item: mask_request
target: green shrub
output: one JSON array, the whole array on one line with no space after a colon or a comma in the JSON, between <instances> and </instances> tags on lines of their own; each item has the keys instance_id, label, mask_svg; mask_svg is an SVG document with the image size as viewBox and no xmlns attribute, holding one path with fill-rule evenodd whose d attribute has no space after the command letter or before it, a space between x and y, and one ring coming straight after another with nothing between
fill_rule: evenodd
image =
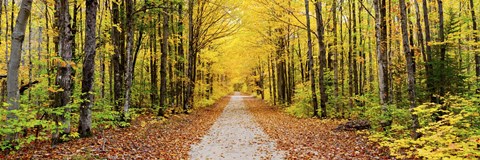
<instances>
[{"instance_id":1,"label":"green shrub","mask_svg":"<svg viewBox=\"0 0 480 160\"><path fill-rule=\"evenodd\" d=\"M410 158L435 159L478 159L480 156L480 107L478 98L464 98L457 96L448 96L442 99L443 104L426 103L419 106L415 109L413 114L419 115L420 128L416 131L422 134L421 138L415 139L411 138L411 124L412 124L410 111L406 109L397 109L389 108L393 122L391 126L384 131L374 130L370 137L371 139L380 143L380 145L388 147L392 155L398 158ZM381 120L388 117L378 117L372 116L381 109L377 107L366 112L372 115L368 116L374 122Z\"/></svg>"},{"instance_id":2,"label":"green shrub","mask_svg":"<svg viewBox=\"0 0 480 160\"><path fill-rule=\"evenodd\" d=\"M313 115L314 111L311 102L312 97L311 88L309 85L302 84L298 84L296 87L295 93L293 99L293 104L285 109L287 113L300 118L305 118L310 117Z\"/></svg>"}]
</instances>

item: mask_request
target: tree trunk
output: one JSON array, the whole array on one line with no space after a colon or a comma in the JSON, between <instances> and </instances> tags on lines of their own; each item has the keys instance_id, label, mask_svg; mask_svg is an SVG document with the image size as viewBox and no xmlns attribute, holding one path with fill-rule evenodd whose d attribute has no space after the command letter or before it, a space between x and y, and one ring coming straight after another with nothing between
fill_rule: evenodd
<instances>
[{"instance_id":1,"label":"tree trunk","mask_svg":"<svg viewBox=\"0 0 480 160\"><path fill-rule=\"evenodd\" d=\"M150 83L151 87L150 88L150 92L151 104L152 108L156 105L158 105L157 94L158 96L158 84L157 67L158 69L157 60L157 53L156 35L155 28L153 32L150 36L150 80L151 80ZM152 26L154 26L153 24L152 22Z\"/></svg>"},{"instance_id":2,"label":"tree trunk","mask_svg":"<svg viewBox=\"0 0 480 160\"><path fill-rule=\"evenodd\" d=\"M124 120L128 120L129 117L127 117L129 108L130 108L130 102L131 96L130 94L132 85L133 75L133 54L132 56L133 48L133 35L134 29L133 18L134 20L133 10L134 2L131 0L126 0L126 15L130 18L126 18L127 45L126 50L126 65L124 81L125 81L125 93L123 110L122 111Z\"/></svg>"},{"instance_id":3,"label":"tree trunk","mask_svg":"<svg viewBox=\"0 0 480 160\"><path fill-rule=\"evenodd\" d=\"M443 7L443 3L442 0L437 0L438 7L439 29L439 42L441 42L442 43L440 46L440 70L443 71L446 69L446 46L447 45L443 44L445 42L444 25ZM440 72L440 80L439 78L440 86L440 91L439 95L442 96L446 95L445 94L445 85L447 85L442 83L444 83L446 79L445 80L446 75L442 72L441 74Z\"/></svg>"},{"instance_id":4,"label":"tree trunk","mask_svg":"<svg viewBox=\"0 0 480 160\"><path fill-rule=\"evenodd\" d=\"M194 25L193 18L194 0L188 0L188 23L189 21L188 32L189 45L188 54L188 63L189 67L188 68L187 75L189 80L187 83L187 92L185 96L185 100L183 110L184 108L184 113L188 113L188 108L193 107L194 95L193 95L195 84L195 80L194 82L195 76L195 70L194 72L196 60L195 46L194 44L196 43L194 39Z\"/></svg>"},{"instance_id":5,"label":"tree trunk","mask_svg":"<svg viewBox=\"0 0 480 160\"><path fill-rule=\"evenodd\" d=\"M477 82L476 94L480 93L480 55L477 51L475 54L475 67ZM475 12L474 4L473 0L470 0L470 5L472 21L472 29L475 33L477 30L477 26ZM476 43L480 42L480 37L479 39L478 32L477 34L473 34L475 35L474 39Z\"/></svg>"},{"instance_id":6,"label":"tree trunk","mask_svg":"<svg viewBox=\"0 0 480 160\"><path fill-rule=\"evenodd\" d=\"M352 15L350 19L352 20L350 20L352 23L352 28L351 28L353 32L352 42L352 50L353 48L352 57L352 67L353 81L354 95L358 95L359 93L359 84L358 64L357 62L358 56L357 33L357 28L358 30L356 19L357 15L356 17L356 3L354 0L352 3Z\"/></svg>"},{"instance_id":7,"label":"tree trunk","mask_svg":"<svg viewBox=\"0 0 480 160\"><path fill-rule=\"evenodd\" d=\"M355 81L354 74L354 52L356 39L355 41L355 35L354 31L355 29L354 25L356 17L354 15L354 7L352 7L352 1L349 1L348 6L349 4L349 9L348 28L348 44L349 48L348 49L348 80L349 100L349 104L350 108L353 108L353 100L355 87L354 82Z\"/></svg>"},{"instance_id":8,"label":"tree trunk","mask_svg":"<svg viewBox=\"0 0 480 160\"><path fill-rule=\"evenodd\" d=\"M320 97L321 98L320 105L322 111L321 115L322 119L327 117L326 105L328 101L328 96L326 93L325 73L326 66L327 60L326 49L324 41L324 28L322 16L322 3L317 0L315 6L316 15L317 19L316 18L317 26L318 39L319 47L319 53L320 71L319 73Z\"/></svg>"},{"instance_id":9,"label":"tree trunk","mask_svg":"<svg viewBox=\"0 0 480 160\"><path fill-rule=\"evenodd\" d=\"M115 105L115 111L120 111L121 105L123 105L124 81L123 77L124 77L125 64L124 63L124 55L123 50L124 52L124 38L118 27L122 25L120 24L120 5L117 3L112 3L112 24L118 26L116 27L112 27L112 34L111 36L114 47L114 51L115 53L112 57L111 63L113 71L113 77L114 81L113 83L114 93L113 98Z\"/></svg>"},{"instance_id":10,"label":"tree trunk","mask_svg":"<svg viewBox=\"0 0 480 160\"><path fill-rule=\"evenodd\" d=\"M17 17L16 24L12 35L10 60L8 64L7 83L7 101L9 105L8 110L11 111L19 109L19 103L20 99L18 86L19 68L20 64L22 47L24 40L26 27L29 17L31 13L32 0L22 0L21 7ZM12 141L17 139L17 133L14 133L7 136L6 141ZM18 119L18 117L14 114L7 114L7 120Z\"/></svg>"},{"instance_id":11,"label":"tree trunk","mask_svg":"<svg viewBox=\"0 0 480 160\"><path fill-rule=\"evenodd\" d=\"M276 30L277 34L281 36L277 36L278 40L277 41L277 46L276 55L278 60L276 65L277 73L277 87L279 103L282 105L285 104L286 100L286 90L287 86L286 77L285 58L284 56L286 41L283 35L284 34L284 30L283 28L274 29Z\"/></svg>"},{"instance_id":12,"label":"tree trunk","mask_svg":"<svg viewBox=\"0 0 480 160\"><path fill-rule=\"evenodd\" d=\"M418 45L420 46L423 60L425 65L426 72L428 72L428 65L427 63L428 61L425 49L425 45L423 37L423 33L420 16L420 13L418 1L414 1L416 16L415 14L416 18L417 33Z\"/></svg>"},{"instance_id":13,"label":"tree trunk","mask_svg":"<svg viewBox=\"0 0 480 160\"><path fill-rule=\"evenodd\" d=\"M433 74L433 67L431 63L432 57L431 46L428 44L431 42L431 38L429 21L429 17L428 4L427 0L423 0L423 11L425 30L425 38L426 54L427 60L425 63L427 64L426 73L427 71L426 77L427 89L432 102L436 101L433 95L434 93Z\"/></svg>"},{"instance_id":14,"label":"tree trunk","mask_svg":"<svg viewBox=\"0 0 480 160\"><path fill-rule=\"evenodd\" d=\"M380 104L382 105L382 111L386 113L389 96L388 81L387 56L387 51L386 53L387 45L387 37L386 18L385 20L386 12L386 5L385 0L374 0L374 5L376 21L375 29L376 33L376 47L378 66L379 89Z\"/></svg>"},{"instance_id":15,"label":"tree trunk","mask_svg":"<svg viewBox=\"0 0 480 160\"><path fill-rule=\"evenodd\" d=\"M315 117L319 117L318 112L318 104L316 95L315 80L314 72L313 67L313 56L312 52L313 48L311 33L310 17L309 8L309 0L305 0L306 18L307 27L308 47L308 67L310 78L311 85L312 99L312 104L314 111L313 116Z\"/></svg>"},{"instance_id":16,"label":"tree trunk","mask_svg":"<svg viewBox=\"0 0 480 160\"><path fill-rule=\"evenodd\" d=\"M416 104L415 83L414 62L412 51L410 47L410 43L408 31L408 22L407 11L406 7L405 0L399 0L401 25L402 34L403 42L403 47L406 60L408 85L408 92L410 104L410 109L413 113L414 108L416 108ZM412 115L412 122L413 120L412 128L413 132L412 137L416 139L417 138L419 138L419 134L415 131L419 128L419 124L417 115L413 114Z\"/></svg>"},{"instance_id":17,"label":"tree trunk","mask_svg":"<svg viewBox=\"0 0 480 160\"><path fill-rule=\"evenodd\" d=\"M271 102L273 99L273 95L274 93L272 91L273 86L272 85L273 82L271 76L272 78L271 67L271 62L272 62L270 54L269 55L267 61L267 65L268 75L269 79L268 77L269 85L269 94Z\"/></svg>"},{"instance_id":18,"label":"tree trunk","mask_svg":"<svg viewBox=\"0 0 480 160\"><path fill-rule=\"evenodd\" d=\"M59 4L57 12L58 12L58 16L59 42L59 51L61 54L62 60L56 63L58 69L56 79L56 85L60 87L64 91L57 91L55 94L55 98L54 107L64 107L71 102L71 97L73 90L73 79L72 75L73 70L71 64L72 66L72 38L71 40L72 33L70 29L70 24L69 5L68 0L58 0ZM61 120L63 131L63 133L59 133L58 130L53 135L52 141L54 144L60 142L61 135L68 135L70 132L70 118L68 118L69 113L71 109L67 107L64 109L64 113L56 118L56 123Z\"/></svg>"},{"instance_id":19,"label":"tree trunk","mask_svg":"<svg viewBox=\"0 0 480 160\"><path fill-rule=\"evenodd\" d=\"M179 57L179 61L177 61L178 69L180 71L176 72L180 74L177 75L178 78L177 83L177 97L178 105L184 106L183 95L185 91L185 87L184 83L185 73L184 46L184 39L180 38L180 42L178 45L177 53ZM184 27L183 22L183 5L179 3L178 10L179 20L178 24L179 32L178 30L179 37L184 37L183 36L184 32L183 27Z\"/></svg>"},{"instance_id":20,"label":"tree trunk","mask_svg":"<svg viewBox=\"0 0 480 160\"><path fill-rule=\"evenodd\" d=\"M95 65L96 43L96 22L97 4L97 0L86 0L86 25L85 36L86 34L85 43L85 56L83 64L83 70L82 93L82 97L83 101L80 107L80 114L79 127L78 131L81 137L87 137L92 135L91 127L92 123L91 114L91 109L93 105L94 95L90 92L93 92L93 88L95 76L94 72L95 70Z\"/></svg>"},{"instance_id":21,"label":"tree trunk","mask_svg":"<svg viewBox=\"0 0 480 160\"><path fill-rule=\"evenodd\" d=\"M168 29L169 23L168 25L169 21L168 9L164 9L165 13L163 13L163 19L162 44L161 48L162 56L161 54L160 75L161 82L160 93L160 104L159 106L160 108L158 112L158 116L164 116L164 108L166 107L167 85L167 68L166 70L167 64L168 49L168 45L169 27Z\"/></svg>"},{"instance_id":22,"label":"tree trunk","mask_svg":"<svg viewBox=\"0 0 480 160\"><path fill-rule=\"evenodd\" d=\"M333 26L332 30L333 34L333 49L329 52L332 52L334 56L334 58L332 62L334 74L334 95L335 99L334 104L333 104L336 111L337 112L339 112L339 108L337 102L338 102L339 94L339 87L338 82L339 84L338 77L339 79L338 62L338 48L340 45L338 44L337 35L337 21L338 23L337 16L337 0L334 0L332 6L331 13L332 11L333 23L332 27Z\"/></svg>"},{"instance_id":23,"label":"tree trunk","mask_svg":"<svg viewBox=\"0 0 480 160\"><path fill-rule=\"evenodd\" d=\"M302 83L305 82L305 77L303 59L301 45L300 37L300 33L298 32L297 31L298 41L298 52L297 52L299 60L299 66L301 74L301 79L302 81L301 80Z\"/></svg>"}]
</instances>

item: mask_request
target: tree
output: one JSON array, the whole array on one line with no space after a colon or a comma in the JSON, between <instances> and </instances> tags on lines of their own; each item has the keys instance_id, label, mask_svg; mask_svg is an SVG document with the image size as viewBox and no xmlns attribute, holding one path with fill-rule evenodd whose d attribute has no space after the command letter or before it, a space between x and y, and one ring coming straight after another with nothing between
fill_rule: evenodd
<instances>
[{"instance_id":1,"label":"tree","mask_svg":"<svg viewBox=\"0 0 480 160\"><path fill-rule=\"evenodd\" d=\"M312 95L312 105L314 109L313 117L319 117L317 110L318 110L318 104L316 95L315 80L314 72L313 67L313 56L312 52L313 48L311 33L310 20L309 4L309 0L305 0L305 14L307 22L306 21L307 28L308 48L307 55L308 53L308 70L310 77Z\"/></svg>"},{"instance_id":2,"label":"tree","mask_svg":"<svg viewBox=\"0 0 480 160\"><path fill-rule=\"evenodd\" d=\"M405 4L405 0L399 0L400 13L401 17L401 26L403 42L403 48L406 60L408 85L408 90L410 105L410 110L413 111L416 106L416 102L415 81L415 68L414 64L415 64L412 54L413 51L410 48L410 43L408 29L408 25L407 8ZM419 124L417 115L413 114L412 117L413 124L412 125L413 132L412 137L417 138L419 138L419 135L416 130L419 128Z\"/></svg>"},{"instance_id":3,"label":"tree","mask_svg":"<svg viewBox=\"0 0 480 160\"><path fill-rule=\"evenodd\" d=\"M194 71L194 67L196 63L195 43L194 34L194 27L193 22L194 24L193 18L194 0L188 0L188 52L188 66L187 75L188 79L187 84L187 90L185 96L185 100L183 108L184 112L184 113L188 113L188 109L193 106L193 93L195 85L194 83L195 75Z\"/></svg>"},{"instance_id":4,"label":"tree","mask_svg":"<svg viewBox=\"0 0 480 160\"><path fill-rule=\"evenodd\" d=\"M169 30L168 25L169 27L169 14L168 9L165 9L163 14L162 12L163 18L163 23L162 40L161 53L162 51L160 69L161 78L160 76L161 81L160 96L160 108L158 112L158 116L164 116L164 112L163 108L165 107L166 103L165 104L166 99L167 87L167 75L166 67L168 52L168 48Z\"/></svg>"},{"instance_id":5,"label":"tree","mask_svg":"<svg viewBox=\"0 0 480 160\"><path fill-rule=\"evenodd\" d=\"M439 27L439 42L443 44L440 45L440 69L442 71L446 69L446 44L444 44L445 40L444 25L443 6L443 1L441 0L437 0L438 9ZM442 82L439 84L440 92L440 96L444 96L445 94L445 84L441 84L446 81L445 76L446 75L442 72L440 73L439 82Z\"/></svg>"},{"instance_id":6,"label":"tree","mask_svg":"<svg viewBox=\"0 0 480 160\"><path fill-rule=\"evenodd\" d=\"M433 97L434 91L433 72L432 58L432 54L431 47L429 43L431 42L431 32L430 28L429 15L428 4L427 0L423 0L422 3L424 22L425 28L425 32L426 60L428 61L425 61L427 67L426 68L426 76L427 80L426 85L429 92L430 96L432 102L436 102L435 101L434 95Z\"/></svg>"},{"instance_id":7,"label":"tree","mask_svg":"<svg viewBox=\"0 0 480 160\"><path fill-rule=\"evenodd\" d=\"M24 41L26 26L28 22L29 17L31 13L32 0L22 0L21 7L17 17L16 23L15 27L13 31L11 49L10 60L8 64L7 83L7 101L9 105L8 110L11 111L19 109L19 105L20 98L18 86L19 86L18 79L21 56L22 46ZM11 113L7 115L7 120L12 120L19 118L15 114ZM7 139L9 141L17 139L17 134L15 133L8 136Z\"/></svg>"},{"instance_id":8,"label":"tree","mask_svg":"<svg viewBox=\"0 0 480 160\"><path fill-rule=\"evenodd\" d=\"M55 122L56 120L57 126L60 122L62 125L63 131L61 134L58 127L56 131L53 135L52 140L54 144L61 141L61 135L69 135L71 130L70 125L70 109L67 105L71 102L71 98L74 82L73 84L72 51L72 40L71 38L72 34L70 26L69 4L67 0L56 0L57 9L56 13L57 19L57 27L59 34L58 40L59 42L58 46L61 58L62 59L56 62L57 68L57 73L56 80L55 84L61 89L55 92L54 107L61 108L59 107L64 107L63 113L57 116Z\"/></svg>"},{"instance_id":9,"label":"tree","mask_svg":"<svg viewBox=\"0 0 480 160\"><path fill-rule=\"evenodd\" d=\"M376 48L378 68L379 87L379 91L380 103L382 105L382 109L385 113L389 97L388 78L387 57L386 53L387 45L387 37L386 18L385 20L386 12L386 5L385 0L374 0L373 3L375 11L375 20L376 44Z\"/></svg>"},{"instance_id":10,"label":"tree","mask_svg":"<svg viewBox=\"0 0 480 160\"><path fill-rule=\"evenodd\" d=\"M125 90L124 97L124 103L122 112L122 116L124 120L125 120L129 119L128 114L128 113L130 106L131 94L131 90L133 78L133 44L134 36L133 38L134 29L134 25L133 20L134 12L133 8L135 3L131 0L126 0L126 15L131 18L126 18L126 22L125 26L127 35L126 38L127 42L126 51L126 65L124 81L125 82L124 86Z\"/></svg>"},{"instance_id":11,"label":"tree","mask_svg":"<svg viewBox=\"0 0 480 160\"><path fill-rule=\"evenodd\" d=\"M93 105L94 95L90 92L93 92L93 85L95 77L95 65L96 43L96 26L97 0L87 0L86 3L86 25L85 31L86 35L85 42L85 56L83 64L83 70L82 93L82 97L83 101L80 107L80 111L79 128L78 130L81 137L87 137L92 134L91 127L92 123L91 114L91 109Z\"/></svg>"},{"instance_id":12,"label":"tree","mask_svg":"<svg viewBox=\"0 0 480 160\"><path fill-rule=\"evenodd\" d=\"M122 33L124 24L121 23L120 10L124 10L119 3L112 3L112 9L111 14L113 26L112 27L111 40L114 47L114 53L111 57L112 69L113 79L113 100L115 104L115 110L120 112L121 105L123 105L124 82L125 62L125 56L124 34Z\"/></svg>"},{"instance_id":13,"label":"tree","mask_svg":"<svg viewBox=\"0 0 480 160\"><path fill-rule=\"evenodd\" d=\"M322 111L321 115L322 119L327 117L326 105L328 101L328 96L326 93L325 73L326 65L327 61L325 60L327 59L326 54L326 49L324 39L324 28L322 16L322 3L317 0L315 4L315 9L317 18L316 19L317 25L317 29L318 37L317 37L319 45L319 53L320 71L319 75L320 89L321 99L320 104Z\"/></svg>"},{"instance_id":14,"label":"tree","mask_svg":"<svg viewBox=\"0 0 480 160\"><path fill-rule=\"evenodd\" d=\"M478 33L474 33L474 39L476 43L480 42L479 34L477 30L477 24L476 20L474 4L473 0L468 1L470 2L470 6L472 22L472 30ZM475 67L477 82L477 87L476 92L479 93L480 93L480 58L480 54L476 53L475 54Z\"/></svg>"}]
</instances>

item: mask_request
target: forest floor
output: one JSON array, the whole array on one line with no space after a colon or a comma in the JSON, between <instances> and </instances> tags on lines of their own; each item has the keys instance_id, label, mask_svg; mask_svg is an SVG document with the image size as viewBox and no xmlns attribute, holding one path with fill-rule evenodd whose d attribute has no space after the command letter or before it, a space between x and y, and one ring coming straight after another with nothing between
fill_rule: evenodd
<instances>
[{"instance_id":1,"label":"forest floor","mask_svg":"<svg viewBox=\"0 0 480 160\"><path fill-rule=\"evenodd\" d=\"M9 155L0 154L0 159L98 159L102 158L113 159L218 159L391 159L385 149L380 149L374 144L370 143L362 136L350 131L334 131L334 129L341 121L323 120L313 118L299 119L286 114L279 109L271 106L261 100L248 96L242 96L237 94L223 98L213 106L204 108L187 115L173 115L164 121L159 121L153 116L143 116L138 118L133 122L131 127L110 129L89 138L79 139L53 146L48 142L41 142L33 143Z\"/></svg>"},{"instance_id":2,"label":"forest floor","mask_svg":"<svg viewBox=\"0 0 480 160\"><path fill-rule=\"evenodd\" d=\"M388 150L368 141L367 138L352 131L335 131L335 128L342 122L337 120L323 120L315 118L308 118L300 119L287 114L278 108L267 104L263 101L255 98L245 98L244 103L248 106L249 112L253 114L257 122L271 138L275 139L278 145L276 149L287 151L286 159L327 159L331 160L342 159L394 159L388 155Z\"/></svg>"},{"instance_id":3,"label":"forest floor","mask_svg":"<svg viewBox=\"0 0 480 160\"><path fill-rule=\"evenodd\" d=\"M104 131L104 133L95 133L96 136L89 138L79 139L63 143L55 146L51 146L49 141L33 143L19 150L4 157L4 153L0 153L0 159L105 159L170 159L188 159L188 154L191 144L198 143L201 138L205 135L222 112L229 101L231 97L224 97L214 105L203 109L199 109L189 114L171 115L166 121L158 121L155 116L142 116L136 119L132 122L131 127L125 128L115 128Z\"/></svg>"}]
</instances>

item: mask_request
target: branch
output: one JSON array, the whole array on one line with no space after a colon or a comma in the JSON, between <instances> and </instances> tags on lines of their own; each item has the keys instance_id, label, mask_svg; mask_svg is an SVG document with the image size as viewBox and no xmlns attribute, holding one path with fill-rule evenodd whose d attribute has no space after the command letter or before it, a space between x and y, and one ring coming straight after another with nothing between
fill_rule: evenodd
<instances>
[{"instance_id":1,"label":"branch","mask_svg":"<svg viewBox=\"0 0 480 160\"><path fill-rule=\"evenodd\" d=\"M35 84L39 83L39 81L35 81L31 82L20 87L19 91L21 96L22 95L23 95L25 91L31 87Z\"/></svg>"},{"instance_id":2,"label":"branch","mask_svg":"<svg viewBox=\"0 0 480 160\"><path fill-rule=\"evenodd\" d=\"M375 15L374 17L373 14L367 9L365 5L364 5L362 0L359 1L362 6L374 20L375 19Z\"/></svg>"},{"instance_id":3,"label":"branch","mask_svg":"<svg viewBox=\"0 0 480 160\"><path fill-rule=\"evenodd\" d=\"M7 78L7 75L0 75L0 79Z\"/></svg>"}]
</instances>

